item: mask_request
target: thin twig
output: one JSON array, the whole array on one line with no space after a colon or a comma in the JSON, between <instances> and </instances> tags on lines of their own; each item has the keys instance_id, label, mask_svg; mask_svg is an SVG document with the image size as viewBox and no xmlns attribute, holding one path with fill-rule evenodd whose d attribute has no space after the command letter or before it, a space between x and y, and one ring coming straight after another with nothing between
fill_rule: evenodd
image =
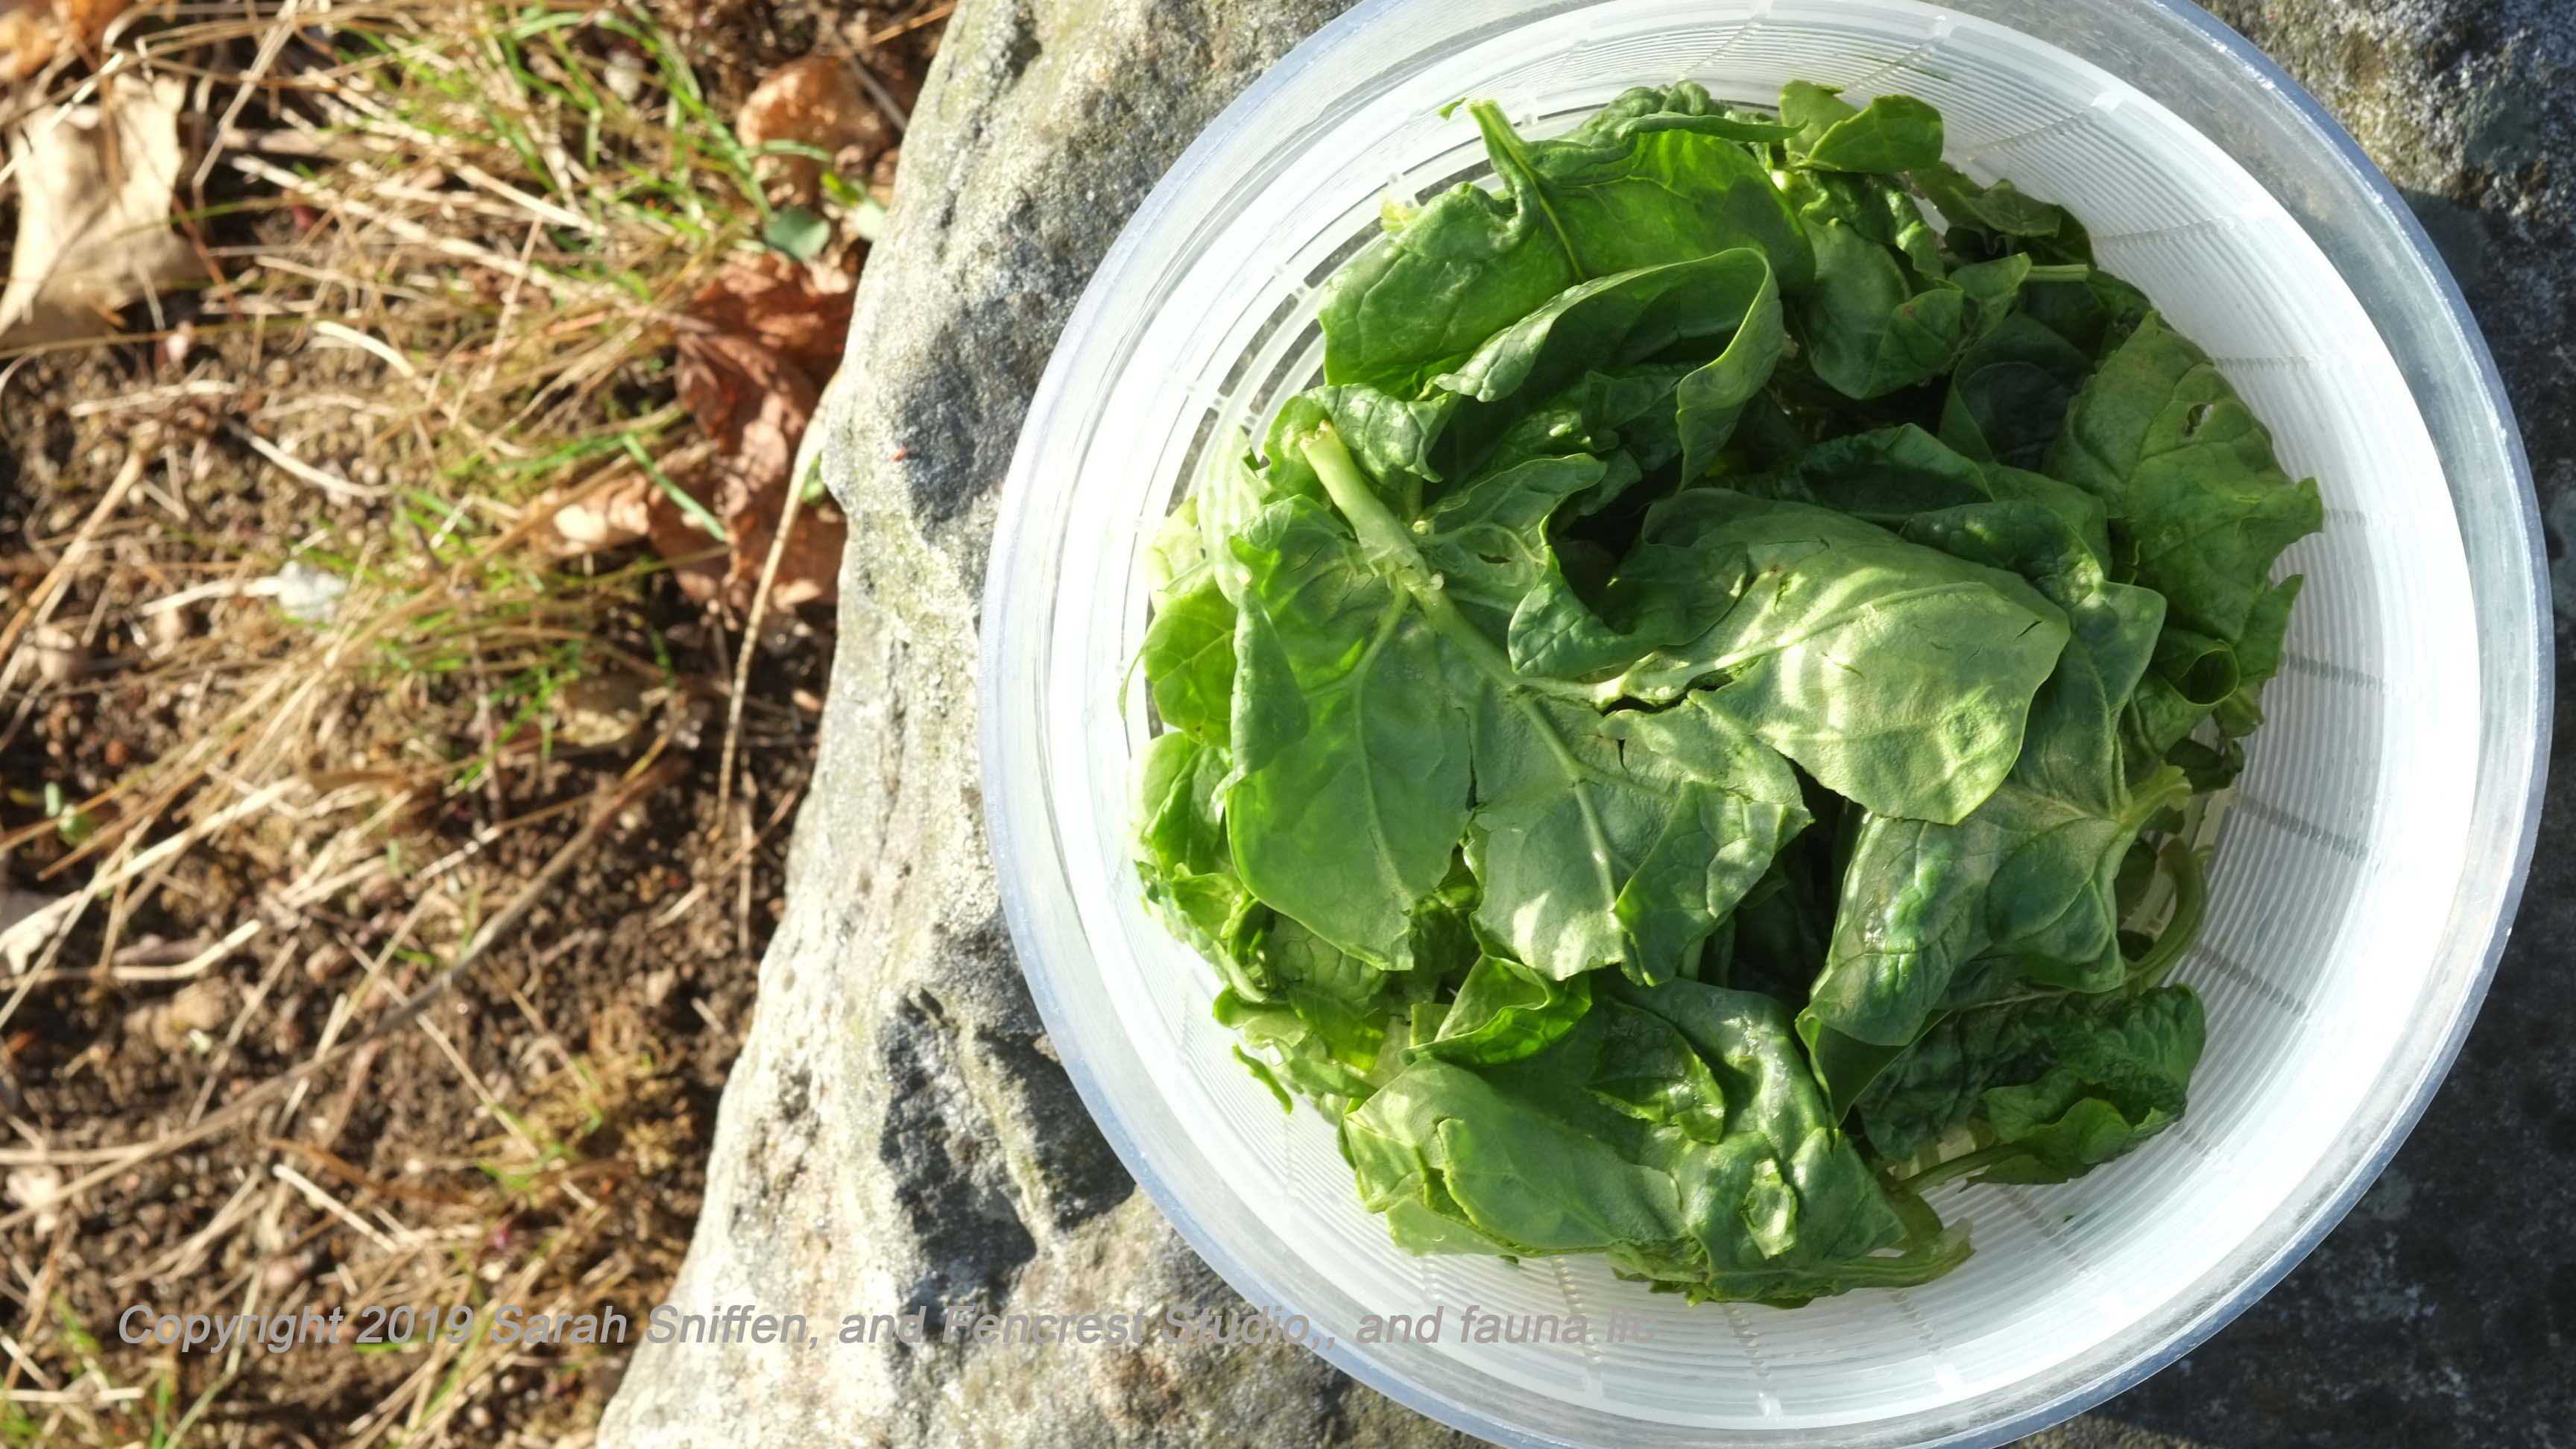
<instances>
[{"instance_id":1,"label":"thin twig","mask_svg":"<svg viewBox=\"0 0 2576 1449\"><path fill-rule=\"evenodd\" d=\"M335 474L306 463L281 446L267 439L236 419L226 418L223 422L224 429L284 472L319 489L338 502L362 502L387 497L387 489L357 484Z\"/></svg>"},{"instance_id":2,"label":"thin twig","mask_svg":"<svg viewBox=\"0 0 2576 1449\"><path fill-rule=\"evenodd\" d=\"M872 101L894 125L899 134L908 132L909 119L907 111L875 75L863 59L854 59L851 66L860 84Z\"/></svg>"},{"instance_id":3,"label":"thin twig","mask_svg":"<svg viewBox=\"0 0 2576 1449\"><path fill-rule=\"evenodd\" d=\"M867 37L867 46L872 49L920 28L946 20L953 14L955 7L954 0L949 0L919 15L893 24Z\"/></svg>"},{"instance_id":4,"label":"thin twig","mask_svg":"<svg viewBox=\"0 0 2576 1449\"><path fill-rule=\"evenodd\" d=\"M720 829L728 810L749 678L779 567L799 514L799 505L807 474L797 469L789 477L778 525L773 535L749 612L742 647L736 659L726 732L721 752L715 815Z\"/></svg>"}]
</instances>

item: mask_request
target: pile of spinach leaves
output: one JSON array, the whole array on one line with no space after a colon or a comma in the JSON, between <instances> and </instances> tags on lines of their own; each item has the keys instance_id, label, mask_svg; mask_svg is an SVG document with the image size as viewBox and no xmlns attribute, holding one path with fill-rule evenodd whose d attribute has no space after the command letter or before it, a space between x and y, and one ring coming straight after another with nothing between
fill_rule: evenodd
<instances>
[{"instance_id":1,"label":"pile of spinach leaves","mask_svg":"<svg viewBox=\"0 0 2576 1449\"><path fill-rule=\"evenodd\" d=\"M2198 998L2164 979L2201 919L2199 865L2173 835L2185 804L2237 772L2301 581L2270 578L2282 549L2321 525L2316 485L2283 474L2265 431L2207 357L2094 260L2085 228L2060 208L1945 165L1940 115L1902 95L1856 107L1825 87L1791 84L1774 115L1722 107L1692 84L1629 92L1564 136L1532 142L1475 104L1500 189L1465 184L1400 213L1328 286L1323 383L1283 406L1261 447L1223 445L1158 540L1143 672L1160 722L1139 779L1138 863L1151 903L1222 975L1216 1009L1255 1075L1333 1115L1363 1203L1420 1253L1606 1254L1619 1272L1695 1298L1777 1303L1938 1277L1967 1253L1921 1195L1944 1181L2058 1183L2123 1154L2177 1119L2204 1039ZM2154 940L2125 929L2161 875L2171 919Z\"/></svg>"}]
</instances>

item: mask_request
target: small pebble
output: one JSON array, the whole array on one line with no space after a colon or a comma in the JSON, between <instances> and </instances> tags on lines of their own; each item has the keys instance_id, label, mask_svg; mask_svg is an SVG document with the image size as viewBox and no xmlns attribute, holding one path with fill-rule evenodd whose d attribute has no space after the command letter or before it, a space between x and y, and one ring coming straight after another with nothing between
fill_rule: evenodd
<instances>
[{"instance_id":1,"label":"small pebble","mask_svg":"<svg viewBox=\"0 0 2576 1449\"><path fill-rule=\"evenodd\" d=\"M342 974L349 962L348 952L337 943L325 942L316 947L306 958L302 969L308 980L316 984L326 984Z\"/></svg>"},{"instance_id":2,"label":"small pebble","mask_svg":"<svg viewBox=\"0 0 2576 1449\"><path fill-rule=\"evenodd\" d=\"M58 685L72 681L87 672L91 655L79 643L77 637L60 628L48 627L36 632L32 639L39 677L46 683Z\"/></svg>"},{"instance_id":3,"label":"small pebble","mask_svg":"<svg viewBox=\"0 0 2576 1449\"><path fill-rule=\"evenodd\" d=\"M163 649L175 648L193 636L195 628L190 609L182 607L156 611L149 616L149 635L154 646Z\"/></svg>"},{"instance_id":4,"label":"small pebble","mask_svg":"<svg viewBox=\"0 0 2576 1449\"><path fill-rule=\"evenodd\" d=\"M203 978L188 984L167 1003L171 1025L181 1031L208 1031L226 1024L232 1015L234 995L230 983L221 979Z\"/></svg>"}]
</instances>

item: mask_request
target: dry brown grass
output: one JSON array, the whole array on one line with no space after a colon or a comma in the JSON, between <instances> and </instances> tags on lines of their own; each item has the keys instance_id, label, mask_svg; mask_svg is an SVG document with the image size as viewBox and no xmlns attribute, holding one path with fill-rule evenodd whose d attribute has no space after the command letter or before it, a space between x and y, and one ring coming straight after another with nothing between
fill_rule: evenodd
<instances>
[{"instance_id":1,"label":"dry brown grass","mask_svg":"<svg viewBox=\"0 0 2576 1449\"><path fill-rule=\"evenodd\" d=\"M203 284L142 300L106 336L0 352L0 440L19 460L0 569L0 882L46 903L8 929L0 973L0 1172L0 1443L536 1443L583 1432L619 1369L614 1353L445 1342L213 1356L116 1342L113 1315L127 1303L214 1314L361 1303L642 1309L664 1289L689 1222L713 1093L742 1027L787 820L809 765L822 624L756 598L748 618L682 598L665 559L633 548L562 562L533 545L553 507L645 478L666 489L713 450L676 398L670 369L690 300L730 257L811 224L777 217L678 38L645 5L259 2L147 7L22 91L17 121L112 92L118 74L181 78L195 140L179 203ZM884 69L901 86L947 7L855 12L856 44L899 47ZM820 217L844 238L872 209L864 178L835 183Z\"/></svg>"}]
</instances>

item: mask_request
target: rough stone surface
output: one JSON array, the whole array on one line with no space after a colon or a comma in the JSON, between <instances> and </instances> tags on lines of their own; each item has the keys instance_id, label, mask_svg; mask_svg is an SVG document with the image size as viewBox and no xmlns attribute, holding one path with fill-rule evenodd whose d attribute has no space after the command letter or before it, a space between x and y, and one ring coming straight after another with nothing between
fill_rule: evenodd
<instances>
[{"instance_id":1,"label":"rough stone surface","mask_svg":"<svg viewBox=\"0 0 2576 1449\"><path fill-rule=\"evenodd\" d=\"M821 766L798 831L788 915L764 964L757 1020L728 1086L698 1236L671 1300L688 1308L749 1301L834 1324L844 1312L1131 1309L1242 1307L1171 1231L1114 1160L1052 1056L1012 955L988 863L975 756L975 618L998 491L1027 403L1069 310L1122 223L1188 141L1270 63L1341 8L1333 0L971 0L959 8L907 137L892 238L873 254L853 324L852 387L830 419L825 464L851 520L837 664ZM1302 1349L1184 1347L1167 1338L1128 1353L945 1342L935 1314L926 1346L643 1348L600 1432L607 1446L799 1449L821 1443L899 1446L1448 1446L1467 1442L1354 1384Z\"/></svg>"},{"instance_id":2,"label":"rough stone surface","mask_svg":"<svg viewBox=\"0 0 2576 1449\"><path fill-rule=\"evenodd\" d=\"M727 1093L706 1208L675 1302L798 1305L819 1316L944 1300L953 1312L1111 1303L1150 1310L1238 1304L1134 1191L1055 1065L1013 961L986 860L973 746L975 608L1000 481L1028 398L1072 302L1126 215L1197 130L1263 67L1341 6L1326 0L965 0L908 138L893 240L875 253L853 331L856 384L833 417L828 465L854 523L823 766L799 832L789 918L765 964L759 1017ZM2576 1442L2576 984L2565 969L2576 920L2576 848L2555 808L2515 944L2459 1067L2395 1166L2342 1228L2278 1290L2197 1353L2094 1415L2027 1442L2039 1449L2185 1449L2189 1446L2541 1446ZM2576 415L2559 402L2576 324L2576 276L2562 259L2576 235L2576 7L2552 0L2237 0L2219 7L2327 101L2406 190L2463 279L2521 407L2560 573L2562 668L2576 585L2562 537L2576 522ZM601 1434L606 1446L1457 1445L1465 1442L1293 1351L1193 1351L1168 1342L1137 1353L1071 1353L933 1343L922 1348L641 1350Z\"/></svg>"},{"instance_id":3,"label":"rough stone surface","mask_svg":"<svg viewBox=\"0 0 2576 1449\"><path fill-rule=\"evenodd\" d=\"M2521 915L2492 992L2451 1076L2391 1167L2342 1226L2280 1286L2200 1350L2105 1408L2119 1421L2222 1445L2366 1449L2467 1444L2503 1449L2576 1444L2576 1065L2576 764L2561 750L2554 763L2539 851ZM2576 302L2576 6L2551 0L2239 0L2217 9L2316 92L2404 191L2453 267L2498 358L2532 456L2557 586L2560 743L2568 739L2576 576L2567 548L2576 527L2576 411L2566 400Z\"/></svg>"}]
</instances>

